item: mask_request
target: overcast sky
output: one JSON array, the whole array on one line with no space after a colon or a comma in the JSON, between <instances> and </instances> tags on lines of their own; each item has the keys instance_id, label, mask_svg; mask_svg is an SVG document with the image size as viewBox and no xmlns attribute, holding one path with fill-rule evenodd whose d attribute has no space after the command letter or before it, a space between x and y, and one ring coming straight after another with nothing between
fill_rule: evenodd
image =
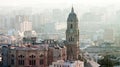
<instances>
[{"instance_id":1,"label":"overcast sky","mask_svg":"<svg viewBox=\"0 0 120 67\"><path fill-rule=\"evenodd\" d=\"M85 6L89 7L94 6L102 6L115 5L119 5L120 4L120 0L0 0L0 7L4 7L2 6L6 7L7 6L18 7L16 6L23 7L37 7L48 8L59 7L57 8L62 7L68 7L73 5L74 6Z\"/></svg>"}]
</instances>

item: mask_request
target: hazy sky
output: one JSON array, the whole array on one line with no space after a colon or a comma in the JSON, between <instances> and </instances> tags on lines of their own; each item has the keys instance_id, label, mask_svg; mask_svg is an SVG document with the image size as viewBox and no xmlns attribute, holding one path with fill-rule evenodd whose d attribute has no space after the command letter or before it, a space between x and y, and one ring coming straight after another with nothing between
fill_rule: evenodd
<instances>
[{"instance_id":1,"label":"hazy sky","mask_svg":"<svg viewBox=\"0 0 120 67\"><path fill-rule=\"evenodd\" d=\"M0 0L0 7L7 6L17 7L15 6L24 7L37 7L48 8L53 7L51 8L56 7L69 7L73 5L76 6L85 6L89 7L94 6L102 6L115 5L119 5L120 4L120 0Z\"/></svg>"}]
</instances>

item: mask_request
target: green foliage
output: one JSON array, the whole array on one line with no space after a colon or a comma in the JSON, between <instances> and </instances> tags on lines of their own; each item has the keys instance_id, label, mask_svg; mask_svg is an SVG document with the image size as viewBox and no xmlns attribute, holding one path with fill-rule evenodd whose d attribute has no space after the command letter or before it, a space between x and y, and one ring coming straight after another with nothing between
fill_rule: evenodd
<instances>
[{"instance_id":1,"label":"green foliage","mask_svg":"<svg viewBox=\"0 0 120 67\"><path fill-rule=\"evenodd\" d=\"M104 56L104 58L100 60L98 60L98 62L101 66L99 67L113 67L114 66L114 62L112 60L111 61L109 56Z\"/></svg>"}]
</instances>

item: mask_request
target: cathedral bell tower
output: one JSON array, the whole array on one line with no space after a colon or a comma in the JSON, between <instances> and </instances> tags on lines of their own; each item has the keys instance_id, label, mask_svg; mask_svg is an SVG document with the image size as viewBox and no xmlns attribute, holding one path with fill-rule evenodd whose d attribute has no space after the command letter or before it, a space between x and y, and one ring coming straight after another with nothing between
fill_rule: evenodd
<instances>
[{"instance_id":1,"label":"cathedral bell tower","mask_svg":"<svg viewBox=\"0 0 120 67\"><path fill-rule=\"evenodd\" d=\"M78 59L79 51L79 33L78 20L77 16L74 12L74 8L72 7L71 11L67 19L67 25L66 36L67 46L66 44L67 48L67 59L70 60L77 60Z\"/></svg>"}]
</instances>

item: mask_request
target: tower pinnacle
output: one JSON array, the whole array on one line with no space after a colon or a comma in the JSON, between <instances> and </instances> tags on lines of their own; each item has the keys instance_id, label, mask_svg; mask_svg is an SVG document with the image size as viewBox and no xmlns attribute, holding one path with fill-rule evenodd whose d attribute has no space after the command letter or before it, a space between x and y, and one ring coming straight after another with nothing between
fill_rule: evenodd
<instances>
[{"instance_id":1,"label":"tower pinnacle","mask_svg":"<svg viewBox=\"0 0 120 67\"><path fill-rule=\"evenodd\" d=\"M74 9L72 5L72 7L71 12L74 13Z\"/></svg>"},{"instance_id":2,"label":"tower pinnacle","mask_svg":"<svg viewBox=\"0 0 120 67\"><path fill-rule=\"evenodd\" d=\"M78 19L76 13L74 12L74 8L72 6L71 11L69 14L68 19L67 17L67 22L78 22Z\"/></svg>"}]
</instances>

